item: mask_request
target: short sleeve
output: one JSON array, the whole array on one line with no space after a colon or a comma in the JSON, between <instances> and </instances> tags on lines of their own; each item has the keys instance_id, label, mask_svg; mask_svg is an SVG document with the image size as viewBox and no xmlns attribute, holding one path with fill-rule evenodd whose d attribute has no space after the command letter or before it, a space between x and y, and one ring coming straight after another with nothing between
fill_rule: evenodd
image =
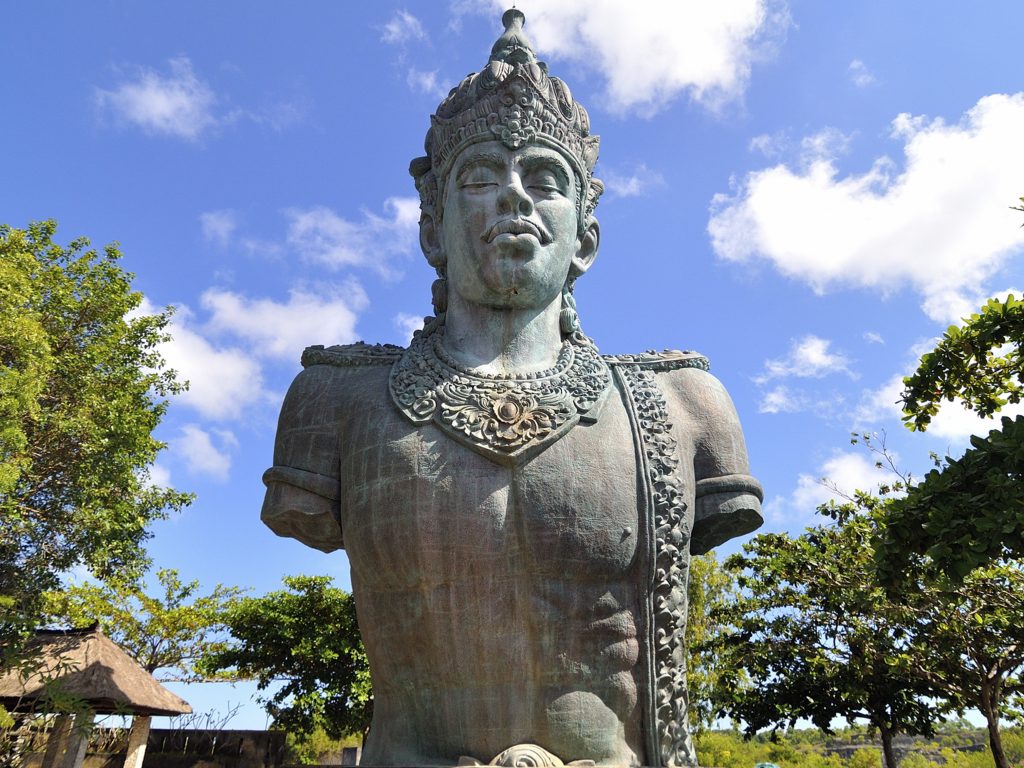
<instances>
[{"instance_id":1,"label":"short sleeve","mask_svg":"<svg viewBox=\"0 0 1024 768\"><path fill-rule=\"evenodd\" d=\"M679 373L686 377L686 392L697 433L695 437L694 469L696 481L694 521L690 545L691 554L702 554L731 539L754 531L762 524L761 506L763 491L759 482L750 473L747 452L741 426L732 401L722 384L712 375L701 370L691 369Z\"/></svg>"},{"instance_id":2,"label":"short sleeve","mask_svg":"<svg viewBox=\"0 0 1024 768\"><path fill-rule=\"evenodd\" d=\"M329 366L312 366L298 375L287 393L279 419L274 451L274 465L264 473L263 480L267 488L261 515L262 521L278 535L294 538L311 547L327 552L343 548L339 503L340 494L339 463L340 419L337 393L344 370Z\"/></svg>"}]
</instances>

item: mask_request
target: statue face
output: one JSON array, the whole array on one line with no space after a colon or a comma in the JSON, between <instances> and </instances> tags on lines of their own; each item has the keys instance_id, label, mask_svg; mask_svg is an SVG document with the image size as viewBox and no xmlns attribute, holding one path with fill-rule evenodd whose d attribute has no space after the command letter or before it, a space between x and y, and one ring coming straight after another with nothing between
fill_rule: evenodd
<instances>
[{"instance_id":1,"label":"statue face","mask_svg":"<svg viewBox=\"0 0 1024 768\"><path fill-rule=\"evenodd\" d=\"M440 241L447 258L448 287L468 303L498 309L545 307L559 296L571 267L579 274L587 267L579 265L581 250L587 250L579 237L574 174L558 151L539 146L526 146L513 150L496 141L474 144L461 151L449 173Z\"/></svg>"}]
</instances>

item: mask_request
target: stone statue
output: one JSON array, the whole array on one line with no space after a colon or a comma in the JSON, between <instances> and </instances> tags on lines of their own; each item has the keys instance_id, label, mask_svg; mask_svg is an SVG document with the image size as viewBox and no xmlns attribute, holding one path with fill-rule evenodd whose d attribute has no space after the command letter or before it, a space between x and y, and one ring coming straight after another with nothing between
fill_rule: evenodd
<instances>
[{"instance_id":1,"label":"stone statue","mask_svg":"<svg viewBox=\"0 0 1024 768\"><path fill-rule=\"evenodd\" d=\"M407 347L359 344L308 348L282 408L262 518L274 531L325 551L347 549L359 620L375 686L374 716L363 754L364 765L697 765L688 731L684 642L689 557L759 526L762 490L749 471L742 433L731 400L702 357L689 351L602 356L580 327L572 290L598 253L599 227L593 213L604 185L592 175L599 149L586 111L534 55L519 11L510 9L485 69L464 79L439 106L426 137L426 154L409 167L421 197L420 245L439 275L432 288L435 313Z\"/></svg>"}]
</instances>

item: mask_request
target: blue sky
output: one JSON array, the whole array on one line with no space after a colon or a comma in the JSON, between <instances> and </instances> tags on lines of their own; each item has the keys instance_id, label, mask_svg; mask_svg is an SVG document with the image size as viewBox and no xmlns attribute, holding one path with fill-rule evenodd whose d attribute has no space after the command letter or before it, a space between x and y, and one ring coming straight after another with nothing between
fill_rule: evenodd
<instances>
[{"instance_id":1,"label":"blue sky","mask_svg":"<svg viewBox=\"0 0 1024 768\"><path fill-rule=\"evenodd\" d=\"M826 475L845 490L877 483L871 457L848 443L851 430L883 431L905 470L924 471L929 451L959 453L970 434L989 428L955 407L946 408L927 435L906 433L898 419L899 382L938 333L989 296L1024 287L1022 216L1009 209L1024 192L1024 97L1018 48L1024 8L1020 2L846 3L764 0L707 3L520 0L538 53L588 108L603 145L597 172L609 188L598 209L603 241L596 265L576 287L582 325L606 353L682 347L703 352L732 394L746 429L752 468L766 486L766 530L801 530L829 492L816 481ZM415 192L406 167L420 153L429 116L450 86L485 63L504 5L483 0L355 3L180 2L163 6L109 0L98 3L17 3L6 8L6 41L0 52L0 146L4 147L0 219L14 226L52 216L63 241L86 234L97 246L117 239L150 307L177 306L173 338L164 355L192 384L172 405L158 435L170 445L153 472L157 479L198 494L192 508L156 526L150 549L157 567L177 567L184 577L250 587L255 595L278 587L284 574L328 573L348 587L348 561L275 537L259 523L263 470L269 465L277 411L304 345L365 341L403 343L429 306L430 271L417 250ZM219 709L249 699L249 687L178 687L198 710ZM247 703L231 725L263 727L262 710Z\"/></svg>"}]
</instances>

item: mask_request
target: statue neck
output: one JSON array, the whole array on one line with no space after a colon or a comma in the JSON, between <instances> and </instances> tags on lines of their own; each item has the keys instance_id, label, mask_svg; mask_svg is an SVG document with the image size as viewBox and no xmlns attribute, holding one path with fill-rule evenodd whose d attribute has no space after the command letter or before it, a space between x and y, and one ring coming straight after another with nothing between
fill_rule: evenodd
<instances>
[{"instance_id":1,"label":"statue neck","mask_svg":"<svg viewBox=\"0 0 1024 768\"><path fill-rule=\"evenodd\" d=\"M446 351L459 363L487 374L526 374L547 369L556 363L562 343L559 318L561 306L560 296L543 308L519 309L497 309L471 304L451 292L445 320L445 333L442 343Z\"/></svg>"}]
</instances>

